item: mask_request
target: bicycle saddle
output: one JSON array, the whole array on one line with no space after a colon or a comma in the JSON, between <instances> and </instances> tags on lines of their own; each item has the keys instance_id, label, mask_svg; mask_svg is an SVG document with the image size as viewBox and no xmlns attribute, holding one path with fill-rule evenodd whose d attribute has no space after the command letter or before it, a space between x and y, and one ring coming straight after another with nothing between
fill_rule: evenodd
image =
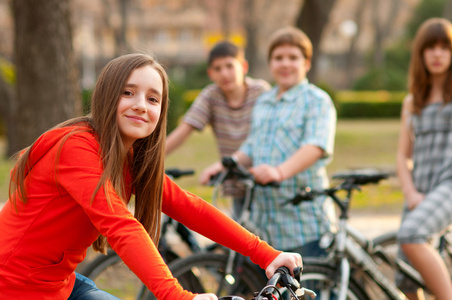
<instances>
[{"instance_id":1,"label":"bicycle saddle","mask_svg":"<svg viewBox=\"0 0 452 300\"><path fill-rule=\"evenodd\" d=\"M386 179L393 174L387 171L383 171L375 169L360 169L358 170L345 171L336 173L331 177L334 179L342 179L348 181L353 184L364 185L370 183L378 183L381 179Z\"/></svg>"}]
</instances>

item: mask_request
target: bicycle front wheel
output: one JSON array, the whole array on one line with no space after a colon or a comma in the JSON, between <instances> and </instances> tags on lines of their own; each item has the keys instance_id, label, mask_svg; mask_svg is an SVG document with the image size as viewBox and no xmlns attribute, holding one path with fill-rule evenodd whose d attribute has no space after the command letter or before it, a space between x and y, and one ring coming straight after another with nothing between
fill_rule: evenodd
<instances>
[{"instance_id":1,"label":"bicycle front wheel","mask_svg":"<svg viewBox=\"0 0 452 300\"><path fill-rule=\"evenodd\" d=\"M300 282L301 286L313 290L317 295L316 300L335 300L339 298L337 296L338 292L338 285L337 270L330 265L318 263L316 264L312 264L307 260L304 261L303 272ZM347 292L347 300L367 300L371 299L367 295L351 277L350 279L349 286Z\"/></svg>"},{"instance_id":2,"label":"bicycle front wheel","mask_svg":"<svg viewBox=\"0 0 452 300\"><path fill-rule=\"evenodd\" d=\"M246 299L251 299L253 296L253 292L259 291L266 285L266 279L264 275L260 273L258 267L239 254L234 261L231 274L226 274L226 267L228 256L223 254L209 253L202 253L192 255L182 259L179 259L170 264L169 267L174 277L178 279L183 288L195 293L213 293L219 296L224 296L231 295L240 296Z\"/></svg>"},{"instance_id":3,"label":"bicycle front wheel","mask_svg":"<svg viewBox=\"0 0 452 300\"><path fill-rule=\"evenodd\" d=\"M93 280L99 289L103 290L123 300L128 300L143 299L140 295L143 291L142 284L138 277L126 266L118 255L110 249L106 255L100 255L86 266L80 273L85 276Z\"/></svg>"}]
</instances>

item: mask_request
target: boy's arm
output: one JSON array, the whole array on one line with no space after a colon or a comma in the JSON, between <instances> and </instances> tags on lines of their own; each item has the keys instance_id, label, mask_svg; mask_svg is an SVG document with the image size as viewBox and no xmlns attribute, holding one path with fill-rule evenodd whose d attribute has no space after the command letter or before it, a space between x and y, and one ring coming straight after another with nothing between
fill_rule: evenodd
<instances>
[{"instance_id":1,"label":"boy's arm","mask_svg":"<svg viewBox=\"0 0 452 300\"><path fill-rule=\"evenodd\" d=\"M296 151L291 157L275 168L279 169L281 177L281 181L291 177L307 169L324 156L324 150L317 146L308 144L303 146Z\"/></svg>"},{"instance_id":2,"label":"boy's arm","mask_svg":"<svg viewBox=\"0 0 452 300\"><path fill-rule=\"evenodd\" d=\"M283 181L305 170L310 167L320 159L328 157L332 155L334 146L334 140L336 125L336 111L330 98L326 95L313 101L312 100L308 109L309 115L306 120L303 128L304 136L300 142L299 148L287 159L277 166L263 165L256 166L250 170L260 184L266 184L273 181Z\"/></svg>"},{"instance_id":3,"label":"boy's arm","mask_svg":"<svg viewBox=\"0 0 452 300\"><path fill-rule=\"evenodd\" d=\"M199 180L201 184L207 184L212 176L215 175L220 172L223 171L224 168L221 162L217 160L217 162L204 169L200 176ZM246 167L250 167L252 164L252 159L250 158L244 153L240 151L237 151L232 154L232 156L237 162L238 163Z\"/></svg>"},{"instance_id":4,"label":"boy's arm","mask_svg":"<svg viewBox=\"0 0 452 300\"><path fill-rule=\"evenodd\" d=\"M251 168L250 171L254 176L257 182L264 184L270 183L275 181L280 182L293 176L303 171L311 166L318 160L324 156L324 151L320 147L313 145L305 145L300 148L288 159L278 166L272 166L264 164Z\"/></svg>"},{"instance_id":5,"label":"boy's arm","mask_svg":"<svg viewBox=\"0 0 452 300\"><path fill-rule=\"evenodd\" d=\"M184 143L187 138L188 138L195 128L187 123L183 121L180 125L169 134L166 140L166 154L170 153Z\"/></svg>"}]
</instances>

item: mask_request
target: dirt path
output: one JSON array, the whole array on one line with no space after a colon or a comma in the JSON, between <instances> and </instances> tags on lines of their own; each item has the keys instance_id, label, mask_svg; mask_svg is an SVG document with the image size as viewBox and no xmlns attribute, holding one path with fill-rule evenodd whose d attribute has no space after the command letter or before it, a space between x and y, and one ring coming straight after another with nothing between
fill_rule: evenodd
<instances>
[{"instance_id":1,"label":"dirt path","mask_svg":"<svg viewBox=\"0 0 452 300\"><path fill-rule=\"evenodd\" d=\"M350 218L350 224L355 228L362 232L369 238L373 238L377 236L390 231L397 230L400 224L400 213L396 212L385 213L377 212L379 213L365 212L352 212Z\"/></svg>"}]
</instances>

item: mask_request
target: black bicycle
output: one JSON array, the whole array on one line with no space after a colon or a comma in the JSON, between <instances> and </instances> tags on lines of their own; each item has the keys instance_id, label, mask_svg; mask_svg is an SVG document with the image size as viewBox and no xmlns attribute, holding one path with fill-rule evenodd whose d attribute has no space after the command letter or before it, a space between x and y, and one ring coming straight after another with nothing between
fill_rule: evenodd
<instances>
[{"instance_id":1,"label":"black bicycle","mask_svg":"<svg viewBox=\"0 0 452 300\"><path fill-rule=\"evenodd\" d=\"M249 299L253 296L254 291L258 290L265 285L267 279L262 269L253 263L247 258L236 252L217 244L215 251L196 253L183 258L178 259L168 265L174 277L176 277L184 289L188 290L195 293L213 293L219 296L234 295ZM220 187L226 180L233 180L245 186L245 194L242 212L236 221L243 226L248 227L247 224L249 209L255 185L257 185L251 173L241 166L231 157L223 157L222 162L225 170L218 174L211 180L216 189ZM270 183L266 188L273 188L279 185L275 183Z\"/></svg>"},{"instance_id":2,"label":"black bicycle","mask_svg":"<svg viewBox=\"0 0 452 300\"><path fill-rule=\"evenodd\" d=\"M305 189L300 192L298 197L287 202L297 205L304 201L310 201L319 195L327 195L333 199L340 211L338 232L334 234L329 234L322 237L321 243L328 252L327 258L305 258L303 275L300 281L303 285L318 292L320 299L356 300L375 299L406 299L404 294L395 286L394 275L396 271L404 274L407 279L423 290L425 294L430 294L419 273L411 266L396 257L392 252L388 252L395 244L395 237L394 233L383 235L373 240L369 240L360 232L352 227L348 223L350 203L353 191L360 190L361 186L372 183L378 183L382 180L388 178L389 173L376 170L355 170L334 175L333 178L341 180L339 184L330 188L317 190ZM448 256L450 249L447 237L445 236L440 249ZM339 196L341 192L346 192L344 197Z\"/></svg>"},{"instance_id":3,"label":"black bicycle","mask_svg":"<svg viewBox=\"0 0 452 300\"><path fill-rule=\"evenodd\" d=\"M269 279L265 287L259 292L255 292L253 296L252 300L257 300L284 299L281 291L284 290L289 291L291 300L303 300L314 299L316 296L315 292L305 288L300 285L301 267L298 267L293 270L294 273L294 277L291 276L287 267L281 267L276 270L274 275ZM221 300L246 300L239 296L225 296L218 299Z\"/></svg>"},{"instance_id":4,"label":"black bicycle","mask_svg":"<svg viewBox=\"0 0 452 300\"><path fill-rule=\"evenodd\" d=\"M152 299L153 296L135 274L124 264L119 256L113 250L109 249L106 256L101 254L86 265L80 273L85 276L95 281L96 285L101 289L106 291L122 299L143 299L147 298ZM190 253L194 253L201 252L201 248L192 232L182 224L177 222L164 214L162 223L161 236L158 247L159 252L166 263L170 263L180 257L180 251L176 251L169 241L169 233L175 233L171 236L177 236L181 243L178 243L178 247L182 246L186 248L183 252ZM194 170L166 169L165 172L168 176L175 179L194 174Z\"/></svg>"}]
</instances>

